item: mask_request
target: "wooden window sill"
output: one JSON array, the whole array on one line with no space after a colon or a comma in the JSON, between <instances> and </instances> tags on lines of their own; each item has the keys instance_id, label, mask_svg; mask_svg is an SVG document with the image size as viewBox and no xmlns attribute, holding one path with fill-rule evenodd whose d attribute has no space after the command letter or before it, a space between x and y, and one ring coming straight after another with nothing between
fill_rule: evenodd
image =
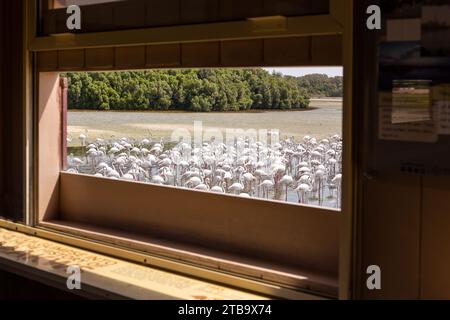
<instances>
[{"instance_id":1,"label":"wooden window sill","mask_svg":"<svg viewBox=\"0 0 450 320\"><path fill-rule=\"evenodd\" d=\"M193 265L200 265L208 269L228 273L240 277L244 277L269 284L286 287L292 294L296 289L332 298L338 297L338 280L337 276L318 271L305 268L292 268L267 262L260 259L246 257L235 253L225 253L221 251L213 250L195 245L191 245L186 242L182 243L144 236L112 229L65 221L49 221L40 223L40 226L50 230L54 230L79 237L101 242L127 249L151 255L160 258ZM290 298L296 298L295 293Z\"/></svg>"},{"instance_id":2,"label":"wooden window sill","mask_svg":"<svg viewBox=\"0 0 450 320\"><path fill-rule=\"evenodd\" d=\"M76 265L81 267L81 290L72 293L88 297L136 299L147 299L151 300L164 299L184 299L188 300L211 299L253 300L268 299L266 297L214 284L150 267L128 262L32 236L0 228L0 268L25 276L44 283L68 290L65 286L67 279L67 266Z\"/></svg>"}]
</instances>

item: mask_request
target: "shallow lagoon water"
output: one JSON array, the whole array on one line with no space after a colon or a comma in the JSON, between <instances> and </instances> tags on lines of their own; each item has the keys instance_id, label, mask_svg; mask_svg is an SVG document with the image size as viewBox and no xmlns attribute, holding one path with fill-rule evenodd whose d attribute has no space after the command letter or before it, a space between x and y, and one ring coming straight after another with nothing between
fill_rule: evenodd
<instances>
[{"instance_id":1,"label":"shallow lagoon water","mask_svg":"<svg viewBox=\"0 0 450 320\"><path fill-rule=\"evenodd\" d=\"M82 133L88 136L88 139L92 140L98 137L108 139L112 137L119 138L123 136L138 139L151 135L154 139L163 137L169 139L174 129L186 129L193 133L194 121L201 121L204 129L217 128L225 132L225 129L253 129L257 130L264 129L268 130L278 129L281 137L293 137L300 138L307 135L320 139L336 134L342 135L342 101L324 100L326 101L312 101L311 110L291 111L272 111L221 113L160 112L127 112L73 111L68 112L68 135L71 140L70 145L79 145L78 136Z\"/></svg>"},{"instance_id":2,"label":"shallow lagoon water","mask_svg":"<svg viewBox=\"0 0 450 320\"><path fill-rule=\"evenodd\" d=\"M177 112L123 112L69 111L68 116L68 128L69 146L79 146L81 142L79 138L81 133L87 136L86 144L98 138L109 140L115 140L124 137L135 139L151 138L155 142L161 139L168 142L174 129L185 129L193 134L194 122L202 121L203 129L217 128L224 133L226 129L232 129L279 130L281 139L292 137L299 142L306 134L319 140L336 134L342 136L342 102L330 100L312 101L310 110L292 111L267 111L228 113L199 113ZM329 197L330 189L324 193L323 206L333 208L339 207L336 197ZM287 202L298 203L298 193L291 189L287 193ZM318 200L310 197L305 204L319 205Z\"/></svg>"}]
</instances>

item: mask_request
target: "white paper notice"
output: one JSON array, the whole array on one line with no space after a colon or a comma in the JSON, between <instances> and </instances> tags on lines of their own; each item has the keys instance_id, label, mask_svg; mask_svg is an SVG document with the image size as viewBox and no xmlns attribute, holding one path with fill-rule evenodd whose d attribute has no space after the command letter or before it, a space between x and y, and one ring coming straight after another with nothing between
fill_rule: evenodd
<instances>
[{"instance_id":1,"label":"white paper notice","mask_svg":"<svg viewBox=\"0 0 450 320\"><path fill-rule=\"evenodd\" d=\"M450 101L440 101L435 104L435 105L438 110L438 120L439 118L438 128L439 134L444 135L450 135Z\"/></svg>"},{"instance_id":2,"label":"white paper notice","mask_svg":"<svg viewBox=\"0 0 450 320\"><path fill-rule=\"evenodd\" d=\"M431 110L432 102L430 81L426 80L393 80L392 103L392 123L396 124L397 123L420 122L431 120Z\"/></svg>"},{"instance_id":3,"label":"white paper notice","mask_svg":"<svg viewBox=\"0 0 450 320\"><path fill-rule=\"evenodd\" d=\"M380 96L379 119L379 139L384 140L400 141L423 142L432 143L437 142L438 138L436 121L431 120L418 122L396 123L392 123L392 97L391 93L381 93Z\"/></svg>"},{"instance_id":4,"label":"white paper notice","mask_svg":"<svg viewBox=\"0 0 450 320\"><path fill-rule=\"evenodd\" d=\"M438 133L441 135L450 135L450 84L445 83L437 86L433 87L433 106L437 116L438 128Z\"/></svg>"}]
</instances>

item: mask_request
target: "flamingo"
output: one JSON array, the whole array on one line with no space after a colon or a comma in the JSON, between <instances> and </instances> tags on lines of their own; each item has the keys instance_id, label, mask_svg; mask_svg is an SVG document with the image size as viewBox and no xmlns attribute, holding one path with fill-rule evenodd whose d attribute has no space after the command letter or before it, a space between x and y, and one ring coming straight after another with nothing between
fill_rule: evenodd
<instances>
[{"instance_id":1,"label":"flamingo","mask_svg":"<svg viewBox=\"0 0 450 320\"><path fill-rule=\"evenodd\" d=\"M235 183L231 185L228 190L237 194L239 194L244 188L244 186L240 183Z\"/></svg>"},{"instance_id":2,"label":"flamingo","mask_svg":"<svg viewBox=\"0 0 450 320\"><path fill-rule=\"evenodd\" d=\"M289 175L285 175L281 178L280 183L283 186L285 186L285 201L287 201L288 197L288 188L293 182L293 178Z\"/></svg>"},{"instance_id":3,"label":"flamingo","mask_svg":"<svg viewBox=\"0 0 450 320\"><path fill-rule=\"evenodd\" d=\"M269 190L271 188L275 185L274 184L271 180L265 180L259 185L263 187L263 196L265 195L266 198L268 198Z\"/></svg>"},{"instance_id":4,"label":"flamingo","mask_svg":"<svg viewBox=\"0 0 450 320\"><path fill-rule=\"evenodd\" d=\"M87 136L84 134L80 134L79 137L80 143L81 141L81 146L84 147L86 142Z\"/></svg>"},{"instance_id":5,"label":"flamingo","mask_svg":"<svg viewBox=\"0 0 450 320\"><path fill-rule=\"evenodd\" d=\"M311 190L311 187L307 184L301 184L294 190L298 193L300 193L299 198L299 202L301 203L305 203L305 194Z\"/></svg>"},{"instance_id":6,"label":"flamingo","mask_svg":"<svg viewBox=\"0 0 450 320\"><path fill-rule=\"evenodd\" d=\"M332 198L336 190L338 207L341 190L342 172L342 138L336 135L320 140L308 135L297 141L293 136L282 139L280 135L273 135L273 144L267 144L248 137L235 139L229 144L219 142L215 139L196 145L180 141L169 148L164 142L164 138L154 143L150 138L137 139L124 137L107 139L97 138L87 143L87 131L78 138L84 149L84 156L75 157L69 154L67 172L89 174L99 177L191 188L197 190L232 194L244 197L253 197L289 201L289 192L297 192L299 204L308 202L307 194L312 191L320 205L330 205L324 201L324 192L328 191Z\"/></svg>"}]
</instances>

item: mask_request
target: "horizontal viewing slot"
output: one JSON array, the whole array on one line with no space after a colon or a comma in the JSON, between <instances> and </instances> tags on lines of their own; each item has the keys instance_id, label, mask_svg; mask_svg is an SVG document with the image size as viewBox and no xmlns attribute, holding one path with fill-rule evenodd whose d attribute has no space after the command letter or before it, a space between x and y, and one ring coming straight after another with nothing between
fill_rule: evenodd
<instances>
[{"instance_id":1,"label":"horizontal viewing slot","mask_svg":"<svg viewBox=\"0 0 450 320\"><path fill-rule=\"evenodd\" d=\"M339 78L316 75L304 77L285 76L262 69L188 69L182 70L91 73L65 73L68 81L68 99L67 164L69 172L91 174L95 176L173 186L253 198L266 199L334 208L340 208L342 155L340 100L322 101L311 106L309 94L320 89L309 83L321 80L336 87L328 90L330 95L340 95Z\"/></svg>"}]
</instances>

